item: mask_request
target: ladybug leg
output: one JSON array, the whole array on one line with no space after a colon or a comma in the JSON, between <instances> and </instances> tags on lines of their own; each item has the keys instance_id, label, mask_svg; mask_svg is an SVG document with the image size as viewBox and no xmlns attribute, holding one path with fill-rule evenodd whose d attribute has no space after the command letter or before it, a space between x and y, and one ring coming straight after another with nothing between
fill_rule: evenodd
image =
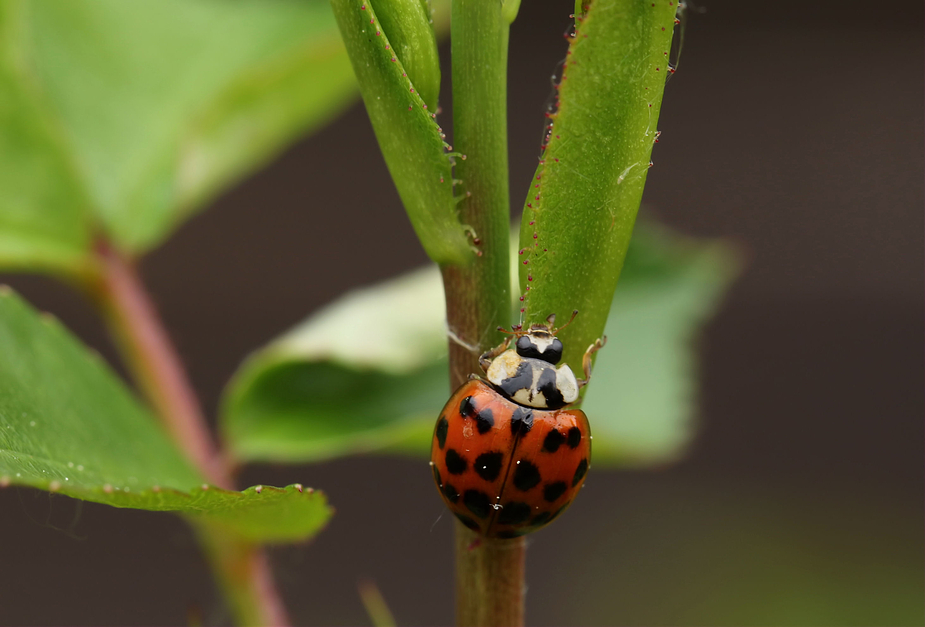
<instances>
[{"instance_id":1,"label":"ladybug leg","mask_svg":"<svg viewBox=\"0 0 925 627\"><path fill-rule=\"evenodd\" d=\"M577 381L579 389L587 385L590 379L591 375L592 355L606 345L607 337L603 336L590 345L583 356L582 364L584 373L584 379L580 379Z\"/></svg>"},{"instance_id":2,"label":"ladybug leg","mask_svg":"<svg viewBox=\"0 0 925 627\"><path fill-rule=\"evenodd\" d=\"M492 361L492 360L498 356L506 350L511 342L512 336L508 336L502 343L490 350L482 354L479 359L480 366L486 373Z\"/></svg>"}]
</instances>

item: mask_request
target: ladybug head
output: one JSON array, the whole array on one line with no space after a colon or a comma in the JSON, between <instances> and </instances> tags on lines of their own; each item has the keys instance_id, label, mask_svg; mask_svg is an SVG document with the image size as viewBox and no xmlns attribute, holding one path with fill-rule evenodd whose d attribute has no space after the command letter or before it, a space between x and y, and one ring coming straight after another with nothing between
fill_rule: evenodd
<instances>
[{"instance_id":1,"label":"ladybug head","mask_svg":"<svg viewBox=\"0 0 925 627\"><path fill-rule=\"evenodd\" d=\"M554 365L558 363L562 357L563 346L561 341L546 330L536 330L532 329L525 334L518 337L515 344L515 348L518 355L527 358L534 358L542 360Z\"/></svg>"},{"instance_id":2,"label":"ladybug head","mask_svg":"<svg viewBox=\"0 0 925 627\"><path fill-rule=\"evenodd\" d=\"M515 347L517 354L522 357L539 359L555 365L562 359L563 344L555 335L570 323L578 313L576 309L569 322L557 329L554 327L556 314L551 314L545 323L532 324L528 330L515 332L517 336Z\"/></svg>"}]
</instances>

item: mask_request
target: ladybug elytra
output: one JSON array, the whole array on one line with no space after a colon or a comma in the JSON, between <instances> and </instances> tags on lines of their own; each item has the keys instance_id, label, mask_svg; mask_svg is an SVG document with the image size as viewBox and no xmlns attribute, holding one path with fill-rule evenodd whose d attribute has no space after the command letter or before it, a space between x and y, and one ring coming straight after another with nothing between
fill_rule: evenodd
<instances>
[{"instance_id":1,"label":"ladybug elytra","mask_svg":"<svg viewBox=\"0 0 925 627\"><path fill-rule=\"evenodd\" d=\"M473 374L450 398L437 420L432 445L431 467L440 494L451 511L466 526L484 536L495 538L515 538L547 525L566 509L582 486L590 464L591 438L588 419L582 410L567 409L590 378L591 356L607 342L605 336L588 347L583 359L584 379L577 379L568 365L556 366L562 357L563 346L556 334L554 313L545 323L512 332L501 345L483 354L479 360L486 379Z\"/></svg>"}]
</instances>

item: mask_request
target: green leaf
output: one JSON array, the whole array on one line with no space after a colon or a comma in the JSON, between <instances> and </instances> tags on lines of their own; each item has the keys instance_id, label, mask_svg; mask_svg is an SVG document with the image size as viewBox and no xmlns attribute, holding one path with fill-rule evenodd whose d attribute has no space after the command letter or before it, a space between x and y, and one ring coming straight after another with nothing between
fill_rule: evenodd
<instances>
[{"instance_id":1,"label":"green leaf","mask_svg":"<svg viewBox=\"0 0 925 627\"><path fill-rule=\"evenodd\" d=\"M678 457L693 434L698 381L694 340L700 327L715 311L725 290L737 275L741 264L735 250L720 241L695 243L650 226L638 228L629 249L620 286L616 291L606 324L608 342L598 355L582 408L590 418L594 437L594 462L635 466L668 462Z\"/></svg>"},{"instance_id":2,"label":"green leaf","mask_svg":"<svg viewBox=\"0 0 925 627\"><path fill-rule=\"evenodd\" d=\"M379 285L348 293L249 359L229 385L223 405L224 440L238 458L245 460L265 459L293 461L322 459L346 454L375 450L404 439L408 430L416 433L423 424L428 425L446 398L446 344L443 296L438 268L428 267Z\"/></svg>"},{"instance_id":3,"label":"green leaf","mask_svg":"<svg viewBox=\"0 0 925 627\"><path fill-rule=\"evenodd\" d=\"M222 408L222 427L227 443L242 460L309 461L378 449L426 456L435 418L448 397L445 314L439 271L429 267L376 286L349 293L249 359L229 385ZM637 234L627 261L624 282L616 294L608 323L609 343L600 353L585 407L593 426L595 465L642 465L661 462L676 456L690 437L695 387L695 360L691 341L701 323L710 315L737 270L737 259L726 243L694 242L650 226Z\"/></svg>"},{"instance_id":4,"label":"green leaf","mask_svg":"<svg viewBox=\"0 0 925 627\"><path fill-rule=\"evenodd\" d=\"M436 112L440 88L441 73L436 38L427 0L374 0L376 14L397 58L430 111Z\"/></svg>"},{"instance_id":5,"label":"green leaf","mask_svg":"<svg viewBox=\"0 0 925 627\"><path fill-rule=\"evenodd\" d=\"M4 44L10 42L9 22L6 18L7 5L0 3L0 267L13 269L30 268L47 271L80 273L89 267L90 223L89 203L72 164L68 161L57 131L34 105L34 98L29 85L17 81L8 54L3 54Z\"/></svg>"},{"instance_id":6,"label":"green leaf","mask_svg":"<svg viewBox=\"0 0 925 627\"><path fill-rule=\"evenodd\" d=\"M147 409L140 404L95 353L88 352L52 316L40 316L7 288L0 292L0 484L28 486L118 507L176 511L227 529L248 540L273 542L304 539L317 531L331 515L323 494L296 486L284 488L254 487L239 493L204 485L204 479L182 456Z\"/></svg>"},{"instance_id":7,"label":"green leaf","mask_svg":"<svg viewBox=\"0 0 925 627\"><path fill-rule=\"evenodd\" d=\"M441 129L435 121L436 112L430 110L416 89L378 19L372 3L366 0L332 0L332 6L354 70L367 111L387 166L417 235L429 257L438 263L469 264L475 257L464 227L459 221L453 191L454 184L450 158L445 152Z\"/></svg>"},{"instance_id":8,"label":"green leaf","mask_svg":"<svg viewBox=\"0 0 925 627\"><path fill-rule=\"evenodd\" d=\"M322 123L354 95L355 83L326 0L75 0L0 0L0 217L0 263L5 267L67 269L86 261L91 229L103 232L124 250L140 254L159 243L188 215L208 202L229 182L263 164L299 135Z\"/></svg>"},{"instance_id":9,"label":"green leaf","mask_svg":"<svg viewBox=\"0 0 925 627\"><path fill-rule=\"evenodd\" d=\"M666 78L677 3L660 0L652 3L635 0L593 0L585 13L576 18L577 25L559 84L558 110L552 114L545 150L526 201L521 229L520 282L527 324L544 321L551 312L557 314L561 325L573 310L579 310L578 318L560 335L565 347L564 361L579 373L585 349L602 334L629 243L647 174Z\"/></svg>"}]
</instances>

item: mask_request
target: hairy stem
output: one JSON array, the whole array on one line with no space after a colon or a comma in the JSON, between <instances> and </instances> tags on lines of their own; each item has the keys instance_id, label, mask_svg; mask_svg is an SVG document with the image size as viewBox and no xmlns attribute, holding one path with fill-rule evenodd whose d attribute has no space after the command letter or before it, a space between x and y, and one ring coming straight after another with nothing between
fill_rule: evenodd
<instances>
[{"instance_id":1,"label":"hairy stem","mask_svg":"<svg viewBox=\"0 0 925 627\"><path fill-rule=\"evenodd\" d=\"M163 421L173 440L210 483L226 489L235 489L230 468L212 439L204 416L181 361L131 260L105 242L98 245L97 253L102 270L100 278L89 290L99 304L131 375ZM206 525L195 525L205 552L233 610L238 623L242 625L286 625L288 620L273 580L266 554L261 548Z\"/></svg>"},{"instance_id":2,"label":"hairy stem","mask_svg":"<svg viewBox=\"0 0 925 627\"><path fill-rule=\"evenodd\" d=\"M448 326L451 332L450 353L450 381L453 389L462 384L470 373L479 372L478 355L502 341L496 327L510 324L509 235L509 209L506 110L506 75L509 20L513 16L504 14L503 3L483 0L453 0L451 29L454 130L455 150L465 155L465 160L458 161L455 172L466 195L460 206L460 219L475 231L481 256L467 266L446 266L442 268L446 295ZM523 625L525 543L521 539L507 540L478 539L471 531L457 522L456 535L457 584L457 621L459 625Z\"/></svg>"}]
</instances>

